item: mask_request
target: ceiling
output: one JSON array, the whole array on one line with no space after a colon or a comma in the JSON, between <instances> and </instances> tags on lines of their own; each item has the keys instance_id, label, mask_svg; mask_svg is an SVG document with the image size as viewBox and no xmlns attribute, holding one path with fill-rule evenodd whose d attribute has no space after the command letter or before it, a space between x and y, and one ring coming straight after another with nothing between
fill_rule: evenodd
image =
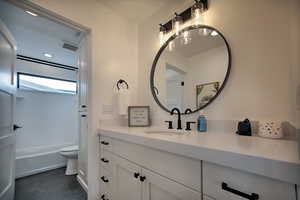
<instances>
[{"instance_id":1,"label":"ceiling","mask_svg":"<svg viewBox=\"0 0 300 200\"><path fill-rule=\"evenodd\" d=\"M121 16L126 18L132 22L137 23L139 23L150 17L160 10L161 9L162 9L167 5L171 3L183 1L181 0L97 0L113 10Z\"/></svg>"},{"instance_id":2,"label":"ceiling","mask_svg":"<svg viewBox=\"0 0 300 200\"><path fill-rule=\"evenodd\" d=\"M82 37L82 34L76 30L66 26L47 19L40 16L35 17L30 15L26 13L21 9L13 5L3 1L0 1L0 20L4 22L14 37L17 42L17 53L21 55L40 59L67 65L76 66L77 62L76 58L77 56L76 52L75 52L62 48L63 43L67 42L74 45L78 45ZM54 57L48 58L44 56L45 53L49 53Z\"/></svg>"}]
</instances>

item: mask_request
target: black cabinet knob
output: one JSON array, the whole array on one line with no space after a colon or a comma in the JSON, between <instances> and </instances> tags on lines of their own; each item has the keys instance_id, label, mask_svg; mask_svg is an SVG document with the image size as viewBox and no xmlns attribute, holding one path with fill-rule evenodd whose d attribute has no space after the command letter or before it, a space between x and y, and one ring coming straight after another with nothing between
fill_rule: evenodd
<instances>
[{"instance_id":1,"label":"black cabinet knob","mask_svg":"<svg viewBox=\"0 0 300 200\"><path fill-rule=\"evenodd\" d=\"M146 178L145 176L140 176L140 181L143 182L147 179Z\"/></svg>"},{"instance_id":2,"label":"black cabinet knob","mask_svg":"<svg viewBox=\"0 0 300 200\"><path fill-rule=\"evenodd\" d=\"M109 145L109 142L103 141L101 141L101 144L105 145Z\"/></svg>"},{"instance_id":3,"label":"black cabinet knob","mask_svg":"<svg viewBox=\"0 0 300 200\"><path fill-rule=\"evenodd\" d=\"M109 163L109 160L105 159L106 158L101 158L101 161L105 163Z\"/></svg>"},{"instance_id":4,"label":"black cabinet knob","mask_svg":"<svg viewBox=\"0 0 300 200\"><path fill-rule=\"evenodd\" d=\"M104 194L101 196L101 199L104 200L108 200L110 199L106 198Z\"/></svg>"},{"instance_id":5,"label":"black cabinet knob","mask_svg":"<svg viewBox=\"0 0 300 200\"><path fill-rule=\"evenodd\" d=\"M104 176L102 176L101 179L103 182L108 183L110 181Z\"/></svg>"},{"instance_id":6,"label":"black cabinet knob","mask_svg":"<svg viewBox=\"0 0 300 200\"><path fill-rule=\"evenodd\" d=\"M137 178L141 175L139 173L134 173L134 178Z\"/></svg>"}]
</instances>

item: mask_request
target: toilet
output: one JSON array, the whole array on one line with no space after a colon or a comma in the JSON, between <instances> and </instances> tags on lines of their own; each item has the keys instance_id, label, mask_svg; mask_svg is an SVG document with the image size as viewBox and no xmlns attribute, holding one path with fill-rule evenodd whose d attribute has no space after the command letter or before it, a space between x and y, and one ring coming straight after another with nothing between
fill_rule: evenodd
<instances>
[{"instance_id":1,"label":"toilet","mask_svg":"<svg viewBox=\"0 0 300 200\"><path fill-rule=\"evenodd\" d=\"M75 145L73 146L71 146L65 147L60 150L60 154L66 158L67 160L67 166L65 174L68 175L73 175L77 174L78 168L78 157L79 147Z\"/></svg>"}]
</instances>

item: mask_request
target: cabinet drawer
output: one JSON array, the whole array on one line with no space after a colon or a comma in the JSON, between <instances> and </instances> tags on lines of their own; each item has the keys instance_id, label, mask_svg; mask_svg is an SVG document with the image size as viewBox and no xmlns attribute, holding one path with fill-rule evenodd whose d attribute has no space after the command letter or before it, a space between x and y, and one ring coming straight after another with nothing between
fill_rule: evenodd
<instances>
[{"instance_id":1,"label":"cabinet drawer","mask_svg":"<svg viewBox=\"0 0 300 200\"><path fill-rule=\"evenodd\" d=\"M137 164L147 169L149 169L159 174L184 185L197 191L201 192L201 162L198 160L192 159L174 154L139 145L115 139L111 139L113 140L113 153Z\"/></svg>"},{"instance_id":2,"label":"cabinet drawer","mask_svg":"<svg viewBox=\"0 0 300 200\"><path fill-rule=\"evenodd\" d=\"M112 151L113 145L113 141L110 137L100 136L100 148L101 152L103 150Z\"/></svg>"},{"instance_id":3,"label":"cabinet drawer","mask_svg":"<svg viewBox=\"0 0 300 200\"><path fill-rule=\"evenodd\" d=\"M295 196L294 187L292 184L281 182L275 180L241 171L230 168L217 165L205 162L203 162L203 193L204 193L218 200L245 200L252 199L246 196L251 196L254 193L258 195L260 200L295 200Z\"/></svg>"},{"instance_id":4,"label":"cabinet drawer","mask_svg":"<svg viewBox=\"0 0 300 200\"><path fill-rule=\"evenodd\" d=\"M105 197L112 197L108 199L112 199L113 185L113 178L112 173L102 167L100 167L100 171L99 182L99 186L100 198L103 195L105 195Z\"/></svg>"},{"instance_id":5,"label":"cabinet drawer","mask_svg":"<svg viewBox=\"0 0 300 200\"><path fill-rule=\"evenodd\" d=\"M112 172L113 166L113 157L111 153L105 150L102 150L101 154L100 155L100 166L107 170Z\"/></svg>"}]
</instances>

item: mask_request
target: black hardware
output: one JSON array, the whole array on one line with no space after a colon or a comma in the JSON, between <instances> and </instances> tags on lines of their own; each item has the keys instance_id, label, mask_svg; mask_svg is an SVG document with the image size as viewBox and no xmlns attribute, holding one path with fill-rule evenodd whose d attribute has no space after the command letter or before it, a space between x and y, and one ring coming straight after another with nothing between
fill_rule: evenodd
<instances>
[{"instance_id":1,"label":"black hardware","mask_svg":"<svg viewBox=\"0 0 300 200\"><path fill-rule=\"evenodd\" d=\"M143 182L145 181L146 177L144 176L140 176L140 181Z\"/></svg>"},{"instance_id":2,"label":"black hardware","mask_svg":"<svg viewBox=\"0 0 300 200\"><path fill-rule=\"evenodd\" d=\"M88 107L85 105L80 106L83 108L84 108Z\"/></svg>"},{"instance_id":3,"label":"black hardware","mask_svg":"<svg viewBox=\"0 0 300 200\"><path fill-rule=\"evenodd\" d=\"M105 159L106 158L101 158L101 161L105 163L109 163L109 160Z\"/></svg>"},{"instance_id":4,"label":"black hardware","mask_svg":"<svg viewBox=\"0 0 300 200\"><path fill-rule=\"evenodd\" d=\"M184 130L189 131L191 131L191 124L195 124L197 122L186 122L186 129Z\"/></svg>"},{"instance_id":5,"label":"black hardware","mask_svg":"<svg viewBox=\"0 0 300 200\"><path fill-rule=\"evenodd\" d=\"M139 173L134 173L134 178L137 178L141 175Z\"/></svg>"},{"instance_id":6,"label":"black hardware","mask_svg":"<svg viewBox=\"0 0 300 200\"><path fill-rule=\"evenodd\" d=\"M174 122L170 121L166 121L164 122L168 123L168 129L173 129L173 125L171 124Z\"/></svg>"},{"instance_id":7,"label":"black hardware","mask_svg":"<svg viewBox=\"0 0 300 200\"><path fill-rule=\"evenodd\" d=\"M107 197L106 199L104 193L101 197L102 200L109 200Z\"/></svg>"},{"instance_id":8,"label":"black hardware","mask_svg":"<svg viewBox=\"0 0 300 200\"><path fill-rule=\"evenodd\" d=\"M178 116L178 120L176 121L178 121L177 128L178 130L182 130L181 119L181 113L179 109L180 108L173 108L171 111L171 115L174 115L176 110Z\"/></svg>"},{"instance_id":9,"label":"black hardware","mask_svg":"<svg viewBox=\"0 0 300 200\"><path fill-rule=\"evenodd\" d=\"M125 80L121 79L117 82L117 89L120 90L120 85L125 84L127 89L129 89L129 85L128 84Z\"/></svg>"},{"instance_id":10,"label":"black hardware","mask_svg":"<svg viewBox=\"0 0 300 200\"><path fill-rule=\"evenodd\" d=\"M60 68L68 70L77 71L78 69L77 67L65 65L57 63L51 62L44 60L34 58L21 55L17 55L17 59L30 62L41 64L47 65L53 67Z\"/></svg>"},{"instance_id":11,"label":"black hardware","mask_svg":"<svg viewBox=\"0 0 300 200\"><path fill-rule=\"evenodd\" d=\"M204 29L208 29L212 31L216 31L220 37L224 40L228 53L228 63L226 75L222 85L220 87L215 96L208 101L210 102L208 102L200 107L199 107L192 111L192 113L195 113L203 109L211 104L220 94L226 85L228 81L231 69L232 58L231 53L230 47L226 39L222 33L216 29L210 26L204 25L198 25L196 26L191 26L184 28L181 32L196 30ZM150 87L152 95L157 104L164 110L169 113L171 112L169 108L162 104L157 95L154 88L155 87L154 80L155 72L158 67L157 64L160 58L160 57L164 51L168 46L169 43L173 41L177 38L181 37L181 35L178 35L174 34L164 43L157 53L154 59L151 70L150 75ZM169 30L173 29L172 28L172 23L170 20L170 28ZM164 26L166 27L166 23Z\"/></svg>"},{"instance_id":12,"label":"black hardware","mask_svg":"<svg viewBox=\"0 0 300 200\"><path fill-rule=\"evenodd\" d=\"M101 141L101 144L105 145L109 145L109 142L103 141Z\"/></svg>"},{"instance_id":13,"label":"black hardware","mask_svg":"<svg viewBox=\"0 0 300 200\"><path fill-rule=\"evenodd\" d=\"M251 136L252 134L251 123L249 119L245 119L244 121L240 121L238 124L238 129L236 133L236 134L244 136Z\"/></svg>"},{"instance_id":14,"label":"black hardware","mask_svg":"<svg viewBox=\"0 0 300 200\"><path fill-rule=\"evenodd\" d=\"M22 127L15 124L13 126L13 130L16 131L18 129L22 128Z\"/></svg>"},{"instance_id":15,"label":"black hardware","mask_svg":"<svg viewBox=\"0 0 300 200\"><path fill-rule=\"evenodd\" d=\"M176 14L182 18L183 23L191 19L192 15L192 7L190 7L188 8L182 12L178 14L176 12ZM170 20L166 23L164 24L160 24L160 27L164 27L165 28L165 32L168 32L172 30L173 26L172 19ZM204 11L205 10L209 9L208 8L208 0L199 0L199 2L203 4Z\"/></svg>"},{"instance_id":16,"label":"black hardware","mask_svg":"<svg viewBox=\"0 0 300 200\"><path fill-rule=\"evenodd\" d=\"M108 183L110 181L104 176L102 176L101 179L103 182Z\"/></svg>"},{"instance_id":17,"label":"black hardware","mask_svg":"<svg viewBox=\"0 0 300 200\"><path fill-rule=\"evenodd\" d=\"M253 193L250 195L234 189L229 187L228 187L227 183L223 182L222 183L222 189L226 191L234 194L249 200L257 200L259 199L259 195L255 193Z\"/></svg>"},{"instance_id":18,"label":"black hardware","mask_svg":"<svg viewBox=\"0 0 300 200\"><path fill-rule=\"evenodd\" d=\"M81 115L81 117L87 117L87 115Z\"/></svg>"}]
</instances>

